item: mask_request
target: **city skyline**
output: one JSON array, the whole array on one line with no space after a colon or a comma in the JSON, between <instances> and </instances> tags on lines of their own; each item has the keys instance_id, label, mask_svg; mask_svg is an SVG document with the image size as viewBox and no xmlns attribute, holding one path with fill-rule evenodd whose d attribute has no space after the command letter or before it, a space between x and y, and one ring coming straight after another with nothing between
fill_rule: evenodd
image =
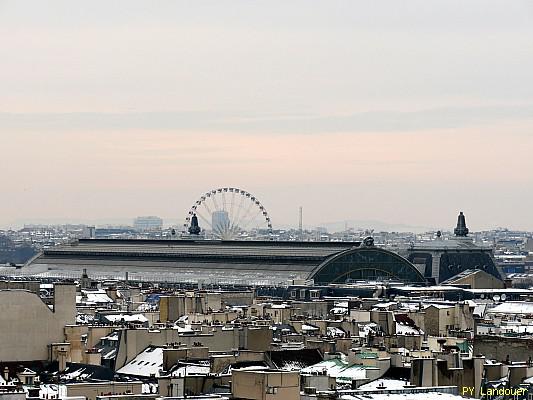
<instances>
[{"instance_id":1,"label":"city skyline","mask_svg":"<svg viewBox=\"0 0 533 400\"><path fill-rule=\"evenodd\" d=\"M0 0L0 400L357 400L461 400L472 399L533 400L533 16L532 0L268 0L156 0L71 1Z\"/></svg>"},{"instance_id":2,"label":"city skyline","mask_svg":"<svg viewBox=\"0 0 533 400\"><path fill-rule=\"evenodd\" d=\"M451 220L441 226L437 225L419 225L386 221L375 219L347 219L341 220L323 221L315 224L302 221L302 226L305 231L325 230L330 233L349 231L401 232L418 234L442 231L453 235L454 226ZM22 219L11 225L4 227L0 225L0 230L15 230L27 227L47 226L51 227L72 226L82 225L102 228L109 227L115 227L134 228L138 219L154 218L162 221L161 230L176 228L180 231L185 232L184 223L189 223L185 218L167 217L162 217L154 215L138 215L130 217L115 217L96 219L77 218L77 219L45 218ZM521 232L532 232L525 229L514 229L507 226L494 226L492 227L475 227L470 233L492 231L504 229L515 230ZM279 224L271 227L275 230L298 230L299 220L294 224ZM257 219L253 225L249 225L244 231L250 231L257 228L268 229L267 225L262 226L261 219ZM214 222L208 223L205 219L200 222L200 229L211 232ZM214 218L215 211L210 218Z\"/></svg>"},{"instance_id":3,"label":"city skyline","mask_svg":"<svg viewBox=\"0 0 533 400\"><path fill-rule=\"evenodd\" d=\"M533 62L531 49L533 8L529 2L448 1L396 3L318 2L308 7L306 2L233 3L209 2L181 7L179 2L159 2L157 10L144 2L93 2L77 6L62 0L53 4L7 1L0 3L0 35L5 56L0 77L0 135L3 195L0 200L0 227L8 227L38 219L65 221L123 219L152 214L180 220L203 192L218 187L239 186L257 195L273 217L273 224L298 226L298 207L303 205L305 225L317 226L329 221L364 220L441 228L450 227L458 211L464 211L473 230L503 227L533 231L533 158L533 86L530 79Z\"/></svg>"}]
</instances>

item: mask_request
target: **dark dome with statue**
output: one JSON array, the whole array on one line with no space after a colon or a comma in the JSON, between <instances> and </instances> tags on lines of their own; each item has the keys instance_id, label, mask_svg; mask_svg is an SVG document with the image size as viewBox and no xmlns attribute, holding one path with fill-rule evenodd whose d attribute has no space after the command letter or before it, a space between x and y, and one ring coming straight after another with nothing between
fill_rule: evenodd
<instances>
[{"instance_id":1,"label":"dark dome with statue","mask_svg":"<svg viewBox=\"0 0 533 400\"><path fill-rule=\"evenodd\" d=\"M493 251L491 247L487 246L478 245L468 236L469 232L464 213L460 212L454 232L454 237L447 239L438 234L435 240L423 242L418 242L412 245L407 251L406 258L415 265L429 282L437 284L446 281L454 276L467 271L481 270L501 280L502 277L495 264L493 255Z\"/></svg>"},{"instance_id":2,"label":"dark dome with statue","mask_svg":"<svg viewBox=\"0 0 533 400\"><path fill-rule=\"evenodd\" d=\"M189 234L194 235L199 235L201 231L196 214L194 214L191 219L190 227L188 229Z\"/></svg>"}]
</instances>

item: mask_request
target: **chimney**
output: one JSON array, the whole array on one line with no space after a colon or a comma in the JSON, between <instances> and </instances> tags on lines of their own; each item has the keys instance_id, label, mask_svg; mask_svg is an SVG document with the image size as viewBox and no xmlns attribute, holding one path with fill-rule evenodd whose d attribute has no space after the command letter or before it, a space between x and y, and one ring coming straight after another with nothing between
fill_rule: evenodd
<instances>
[{"instance_id":1,"label":"chimney","mask_svg":"<svg viewBox=\"0 0 533 400\"><path fill-rule=\"evenodd\" d=\"M76 285L72 283L56 283L54 286L54 313L60 315L66 325L76 323Z\"/></svg>"}]
</instances>

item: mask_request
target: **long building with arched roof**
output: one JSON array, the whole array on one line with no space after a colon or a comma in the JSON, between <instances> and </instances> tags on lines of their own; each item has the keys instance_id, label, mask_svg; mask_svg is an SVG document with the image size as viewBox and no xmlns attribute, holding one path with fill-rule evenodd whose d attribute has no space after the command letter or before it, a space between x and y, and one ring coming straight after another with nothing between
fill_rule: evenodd
<instances>
[{"instance_id":1,"label":"long building with arched roof","mask_svg":"<svg viewBox=\"0 0 533 400\"><path fill-rule=\"evenodd\" d=\"M130 281L142 281L231 285L285 285L291 282L313 280L315 284L345 283L360 280L385 280L424 284L426 279L411 262L396 253L374 246L373 241L369 238L362 242L290 242L256 241L160 240L80 240L70 244L47 249L18 271L21 275L38 277L79 279L85 269L92 279L125 279L126 275Z\"/></svg>"}]
</instances>

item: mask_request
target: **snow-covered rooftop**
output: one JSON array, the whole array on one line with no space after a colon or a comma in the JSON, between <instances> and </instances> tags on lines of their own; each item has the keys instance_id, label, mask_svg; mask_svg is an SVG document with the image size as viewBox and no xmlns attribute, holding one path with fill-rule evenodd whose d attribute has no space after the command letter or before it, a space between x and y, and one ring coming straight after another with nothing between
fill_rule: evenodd
<instances>
[{"instance_id":1,"label":"snow-covered rooftop","mask_svg":"<svg viewBox=\"0 0 533 400\"><path fill-rule=\"evenodd\" d=\"M396 323L396 334L403 335L417 335L424 334L424 331L413 326L411 326L397 322Z\"/></svg>"},{"instance_id":2,"label":"snow-covered rooftop","mask_svg":"<svg viewBox=\"0 0 533 400\"><path fill-rule=\"evenodd\" d=\"M76 303L79 304L85 303L88 304L104 304L113 303L114 301L108 296L104 290L82 290L82 295L76 295Z\"/></svg>"},{"instance_id":3,"label":"snow-covered rooftop","mask_svg":"<svg viewBox=\"0 0 533 400\"><path fill-rule=\"evenodd\" d=\"M105 315L105 319L106 319L111 322L122 322L120 321L129 322L136 322L143 323L148 322L148 320L144 315L140 314L135 314L131 315L127 314L113 314L111 315Z\"/></svg>"},{"instance_id":4,"label":"snow-covered rooftop","mask_svg":"<svg viewBox=\"0 0 533 400\"><path fill-rule=\"evenodd\" d=\"M345 400L430 400L461 400L466 398L461 396L448 393L434 392L428 393L374 393L370 394L366 393L360 395L354 394L347 394L341 395L340 399Z\"/></svg>"},{"instance_id":5,"label":"snow-covered rooftop","mask_svg":"<svg viewBox=\"0 0 533 400\"><path fill-rule=\"evenodd\" d=\"M356 379L359 380L366 379L366 371L368 367L356 364L351 365L340 359L336 358L334 359L326 360L314 365L308 367L301 370L301 373L308 374L325 373L329 376L335 378L339 381L351 381Z\"/></svg>"},{"instance_id":6,"label":"snow-covered rooftop","mask_svg":"<svg viewBox=\"0 0 533 400\"><path fill-rule=\"evenodd\" d=\"M160 371L163 366L163 348L150 346L140 353L132 360L117 371L117 373L127 375L147 377L153 375L156 377L160 377Z\"/></svg>"},{"instance_id":7,"label":"snow-covered rooftop","mask_svg":"<svg viewBox=\"0 0 533 400\"><path fill-rule=\"evenodd\" d=\"M401 380L393 379L379 379L360 386L358 389L362 390L385 389L392 389L396 390L400 389L404 389L404 386L409 384L409 382Z\"/></svg>"},{"instance_id":8,"label":"snow-covered rooftop","mask_svg":"<svg viewBox=\"0 0 533 400\"><path fill-rule=\"evenodd\" d=\"M486 311L486 313L493 314L533 314L533 302L506 302L502 303L495 307Z\"/></svg>"}]
</instances>

